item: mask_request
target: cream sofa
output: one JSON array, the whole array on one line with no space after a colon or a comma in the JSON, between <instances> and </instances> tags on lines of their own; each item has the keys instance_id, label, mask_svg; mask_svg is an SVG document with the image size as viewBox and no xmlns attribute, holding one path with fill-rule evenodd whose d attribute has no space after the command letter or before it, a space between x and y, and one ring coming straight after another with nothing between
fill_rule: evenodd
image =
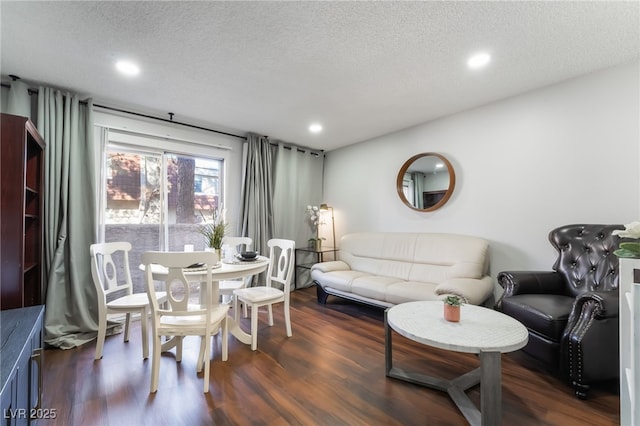
<instances>
[{"instance_id":1,"label":"cream sofa","mask_svg":"<svg viewBox=\"0 0 640 426\"><path fill-rule=\"evenodd\" d=\"M476 237L450 234L428 233L371 233L346 234L342 239L337 260L314 264L311 269L311 278L316 284L319 303L325 303L329 294L367 304L385 307L416 300L440 300L451 294L463 296L469 304L492 304L494 284L488 273L489 257L489 246L487 241Z\"/></svg>"}]
</instances>

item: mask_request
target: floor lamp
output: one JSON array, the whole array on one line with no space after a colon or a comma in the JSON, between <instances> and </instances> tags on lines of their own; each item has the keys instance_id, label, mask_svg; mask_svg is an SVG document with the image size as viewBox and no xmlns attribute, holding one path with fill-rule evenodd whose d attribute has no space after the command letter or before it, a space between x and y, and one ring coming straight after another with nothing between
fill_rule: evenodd
<instances>
[{"instance_id":1,"label":"floor lamp","mask_svg":"<svg viewBox=\"0 0 640 426\"><path fill-rule=\"evenodd\" d=\"M330 210L331 211L332 229L332 244L334 248L336 248L335 231L334 208L330 206L325 203L323 203L319 206L321 211L326 211Z\"/></svg>"}]
</instances>

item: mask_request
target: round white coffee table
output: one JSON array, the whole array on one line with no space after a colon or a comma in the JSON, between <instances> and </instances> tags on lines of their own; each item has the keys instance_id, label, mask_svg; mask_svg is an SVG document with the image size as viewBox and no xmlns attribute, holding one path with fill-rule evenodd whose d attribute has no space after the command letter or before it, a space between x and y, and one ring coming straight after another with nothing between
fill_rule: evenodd
<instances>
[{"instance_id":1,"label":"round white coffee table","mask_svg":"<svg viewBox=\"0 0 640 426\"><path fill-rule=\"evenodd\" d=\"M518 321L499 312L487 308L471 305L462 305L461 310L461 321L456 323L446 321L443 317L443 301L420 301L396 305L385 311L385 364L387 376L447 392L467 420L472 425L501 425L501 354L517 350L525 346L528 340L528 330ZM419 343L446 350L479 354L480 367L452 380L448 381L414 372L408 372L392 366L392 329L403 336ZM481 387L481 406L479 410L464 392L479 383Z\"/></svg>"}]
</instances>

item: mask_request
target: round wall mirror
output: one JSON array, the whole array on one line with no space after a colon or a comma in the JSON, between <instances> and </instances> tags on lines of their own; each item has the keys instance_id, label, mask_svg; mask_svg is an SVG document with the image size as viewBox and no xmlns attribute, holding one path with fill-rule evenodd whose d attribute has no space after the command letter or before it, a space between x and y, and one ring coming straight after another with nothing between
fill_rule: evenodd
<instances>
[{"instance_id":1,"label":"round wall mirror","mask_svg":"<svg viewBox=\"0 0 640 426\"><path fill-rule=\"evenodd\" d=\"M397 191L400 198L408 207L420 211L433 211L444 205L452 195L455 185L455 172L450 162L442 155L435 153L421 153L410 158L402 166L397 177Z\"/></svg>"}]
</instances>

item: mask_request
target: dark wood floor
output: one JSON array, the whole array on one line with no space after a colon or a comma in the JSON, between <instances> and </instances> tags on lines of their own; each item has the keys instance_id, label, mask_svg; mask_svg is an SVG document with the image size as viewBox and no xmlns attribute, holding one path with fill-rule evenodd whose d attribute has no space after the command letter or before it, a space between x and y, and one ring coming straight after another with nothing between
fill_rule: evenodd
<instances>
[{"instance_id":1,"label":"dark wood floor","mask_svg":"<svg viewBox=\"0 0 640 426\"><path fill-rule=\"evenodd\" d=\"M210 394L202 394L202 377L195 373L195 364L199 339L187 337L183 362L177 364L172 353L165 354L161 360L159 389L156 394L149 394L151 360L142 361L138 322L132 334L132 340L125 344L121 335L106 338L103 360L93 362L95 342L70 350L46 350L45 355L45 393L42 408L56 410L57 419L37 422L43 425L291 425L465 425L465 420L446 394L385 377L382 311L330 298L327 305L318 305L315 299L315 287L292 292L292 313L293 338L286 337L281 308L274 309L276 325L268 328L265 315L261 315L257 352L230 338L228 362L220 361L220 339L215 339ZM575 398L570 387L536 368L523 353L503 354L503 425L619 425L619 398L614 384L594 389L589 400L582 401ZM420 370L426 374L452 378L478 366L476 355L448 352L419 345L394 333L394 366ZM479 386L469 391L470 399L479 404ZM248 328L248 319L242 323Z\"/></svg>"}]
</instances>

